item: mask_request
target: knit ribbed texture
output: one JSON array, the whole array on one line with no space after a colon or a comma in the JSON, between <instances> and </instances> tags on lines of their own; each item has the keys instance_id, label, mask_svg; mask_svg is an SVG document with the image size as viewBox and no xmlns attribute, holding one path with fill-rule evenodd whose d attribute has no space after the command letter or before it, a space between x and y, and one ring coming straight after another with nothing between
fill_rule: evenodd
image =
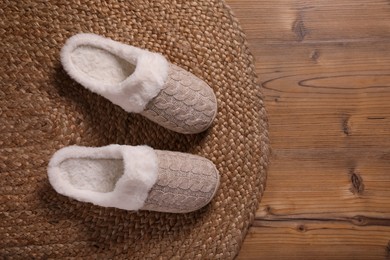
<instances>
[{"instance_id":1,"label":"knit ribbed texture","mask_svg":"<svg viewBox=\"0 0 390 260\"><path fill-rule=\"evenodd\" d=\"M213 91L205 82L186 71L175 65L169 64L168 78L159 94L152 100L148 104L145 110L142 114L151 120L171 130L181 133L189 134L201 132L205 130L212 124L217 112L217 104Z\"/></svg>"},{"instance_id":2,"label":"knit ribbed texture","mask_svg":"<svg viewBox=\"0 0 390 260\"><path fill-rule=\"evenodd\" d=\"M150 210L166 212L172 212L183 213L192 211L201 208L213 198L219 183L219 174L214 165L208 160L199 156L175 152L163 151L156 150L159 163L158 178L156 183L151 190L143 208L145 210Z\"/></svg>"}]
</instances>

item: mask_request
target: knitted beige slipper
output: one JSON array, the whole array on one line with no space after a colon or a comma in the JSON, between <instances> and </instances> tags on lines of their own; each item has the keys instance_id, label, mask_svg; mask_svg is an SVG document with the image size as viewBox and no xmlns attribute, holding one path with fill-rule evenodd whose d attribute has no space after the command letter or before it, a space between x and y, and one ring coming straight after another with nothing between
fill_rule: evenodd
<instances>
[{"instance_id":1,"label":"knitted beige slipper","mask_svg":"<svg viewBox=\"0 0 390 260\"><path fill-rule=\"evenodd\" d=\"M202 132L210 126L216 116L217 108L217 101L212 89L203 81L191 73L179 67L168 62L161 54L155 53L132 46L124 44L93 34L78 34L68 39L61 52L61 61L68 74L79 83L91 91L101 95L128 112L140 113L151 120L171 130L181 133L190 134Z\"/></svg>"},{"instance_id":2,"label":"knitted beige slipper","mask_svg":"<svg viewBox=\"0 0 390 260\"><path fill-rule=\"evenodd\" d=\"M194 211L208 204L215 194L219 184L219 174L212 162L202 157L183 153L154 150L147 146L110 145L96 148L91 147L71 146L63 148L56 152L51 159L48 168L49 182L58 193L80 201L88 202L105 207L114 207L127 210L146 210L176 213L184 213Z\"/></svg>"}]
</instances>

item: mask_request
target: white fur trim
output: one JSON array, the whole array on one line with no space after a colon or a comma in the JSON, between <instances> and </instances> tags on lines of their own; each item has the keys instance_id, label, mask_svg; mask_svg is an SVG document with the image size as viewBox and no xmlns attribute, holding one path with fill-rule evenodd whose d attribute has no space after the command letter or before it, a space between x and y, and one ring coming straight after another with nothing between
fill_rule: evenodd
<instances>
[{"instance_id":1,"label":"white fur trim","mask_svg":"<svg viewBox=\"0 0 390 260\"><path fill-rule=\"evenodd\" d=\"M93 34L82 33L73 36L67 40L61 51L61 61L64 68L71 77L79 83L93 92L101 95L128 112L133 112L138 113L143 111L150 100L157 96L164 84L168 76L168 61L161 54L155 53L109 39ZM136 67L130 75L122 75L121 70L128 71L130 70L121 67L124 63L110 59L108 56L116 57ZM108 69L101 77L105 78L114 77L119 77L118 82L107 80L100 80L95 77L99 75L99 70L93 71L95 66L101 70ZM84 71L76 65L72 55L82 62L83 68L89 63L91 67ZM82 53L80 47L83 47L86 51ZM79 53L74 52L79 48ZM96 51L95 55L90 52ZM87 70L92 73L90 74L85 71ZM128 78L120 78L124 76ZM87 57L80 57L84 55Z\"/></svg>"},{"instance_id":2,"label":"white fur trim","mask_svg":"<svg viewBox=\"0 0 390 260\"><path fill-rule=\"evenodd\" d=\"M127 210L137 210L143 207L150 190L157 181L158 173L158 159L154 150L147 146L108 145L110 146L99 147L95 148L93 147L71 146L60 149L53 155L49 163L48 172L49 182L58 193L85 202L90 202L96 205L107 207L114 207ZM63 162L81 158L88 159L116 159L123 160L124 170L119 179L113 185L113 191L105 192L87 189L83 189L74 184L75 180L75 176L73 176L73 184L68 173L61 165ZM84 172L85 176L79 174L80 181L87 176L91 177L94 173L87 167ZM80 166L76 162L74 169Z\"/></svg>"}]
</instances>

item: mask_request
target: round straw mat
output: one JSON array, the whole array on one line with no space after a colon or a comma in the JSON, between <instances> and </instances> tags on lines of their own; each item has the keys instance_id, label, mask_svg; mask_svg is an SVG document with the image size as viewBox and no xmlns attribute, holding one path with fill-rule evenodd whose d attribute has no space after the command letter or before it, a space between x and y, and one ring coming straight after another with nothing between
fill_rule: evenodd
<instances>
[{"instance_id":1,"label":"round straw mat","mask_svg":"<svg viewBox=\"0 0 390 260\"><path fill-rule=\"evenodd\" d=\"M214 258L227 259L236 256L261 197L264 188L268 152L267 121L262 99L256 80L252 57L249 53L244 35L228 7L221 0L101 1L85 1L73 0L59 1L3 0L0 4L0 131L0 258L36 258L87 257L99 259L115 258L206 259ZM221 175L221 185L213 201L201 210L187 214L173 214L143 211L131 212L79 202L57 194L48 183L46 169L50 157L59 148L69 145L101 146L113 143L135 145L146 144L157 149L179 151L202 155L215 163ZM79 32L92 32L125 43L162 53L172 62L190 71L207 82L215 91L218 101L219 111L212 127L206 132L196 135L182 135L167 130L136 114L130 114L101 97L88 91L68 77L62 68L59 59L59 52L66 39Z\"/></svg>"}]
</instances>

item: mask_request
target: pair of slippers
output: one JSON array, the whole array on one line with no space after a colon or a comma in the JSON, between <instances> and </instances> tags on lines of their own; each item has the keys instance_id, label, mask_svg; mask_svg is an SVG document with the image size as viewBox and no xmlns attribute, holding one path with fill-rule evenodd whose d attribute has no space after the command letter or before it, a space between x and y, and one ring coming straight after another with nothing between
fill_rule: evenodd
<instances>
[{"instance_id":1,"label":"pair of slippers","mask_svg":"<svg viewBox=\"0 0 390 260\"><path fill-rule=\"evenodd\" d=\"M146 210L176 213L184 213L194 211L208 204L215 194L219 185L219 173L211 161L202 157L184 153L156 150L146 146L113 145L98 147L69 146L58 150L51 158L48 168L49 182L58 193L82 201L105 207L113 207L128 210ZM61 51L61 61L66 72L75 80L86 88L106 98L128 112L139 113L154 122L170 130L185 134L193 134L202 132L212 124L217 112L217 101L212 89L203 81L191 73L169 62L160 54L117 42L94 34L78 34L68 39Z\"/></svg>"}]
</instances>

